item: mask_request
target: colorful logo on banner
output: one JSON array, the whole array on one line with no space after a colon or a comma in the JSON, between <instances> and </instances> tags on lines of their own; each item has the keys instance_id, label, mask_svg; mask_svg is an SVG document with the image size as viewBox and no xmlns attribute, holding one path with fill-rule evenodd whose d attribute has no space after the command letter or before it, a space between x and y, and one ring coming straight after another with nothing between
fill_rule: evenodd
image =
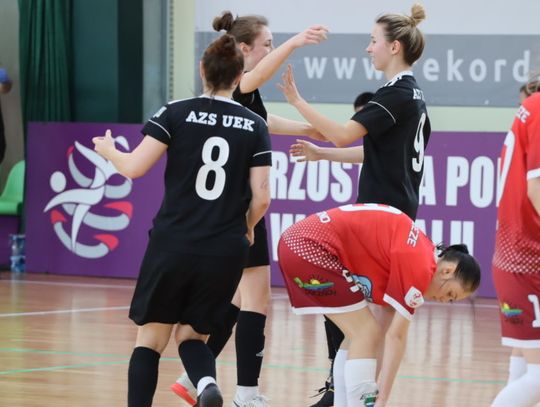
<instances>
[{"instance_id":1,"label":"colorful logo on banner","mask_svg":"<svg viewBox=\"0 0 540 407\"><path fill-rule=\"evenodd\" d=\"M132 187L132 180L125 177L121 184L117 185L110 184L110 178L118 172L111 162L102 157L92 149L77 142L67 150L68 171L71 178L78 187L67 189L67 175L60 171L56 171L51 175L49 180L51 189L57 194L46 204L43 213L50 211L50 220L55 233L62 244L69 250L78 256L90 259L96 259L104 257L118 246L120 240L112 232L120 231L128 227L133 211L133 206L130 201L120 200L130 194ZM93 241L80 241L83 228L90 228L104 233L92 234ZM120 136L115 138L116 143L129 152L129 143L125 137ZM80 169L81 165L90 166L93 177L87 177ZM84 157L88 162L77 166L75 159L75 155ZM111 209L114 214L109 216ZM102 203L106 198L108 203Z\"/></svg>"}]
</instances>

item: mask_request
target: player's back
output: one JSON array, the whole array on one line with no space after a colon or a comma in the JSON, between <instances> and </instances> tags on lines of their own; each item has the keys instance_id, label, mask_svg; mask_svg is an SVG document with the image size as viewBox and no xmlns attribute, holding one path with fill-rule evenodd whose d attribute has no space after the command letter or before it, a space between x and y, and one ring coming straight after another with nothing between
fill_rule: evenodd
<instances>
[{"instance_id":1,"label":"player's back","mask_svg":"<svg viewBox=\"0 0 540 407\"><path fill-rule=\"evenodd\" d=\"M199 97L170 103L159 117L151 118L155 123L169 129L170 139L165 176L165 196L159 212L154 221L154 233L162 233L164 244L176 249L186 247L192 252L207 253L208 251L226 253L238 246L246 231L245 216L251 196L249 181L249 171L252 166L271 165L271 154L267 126L262 118L230 99Z\"/></svg>"},{"instance_id":2,"label":"player's back","mask_svg":"<svg viewBox=\"0 0 540 407\"><path fill-rule=\"evenodd\" d=\"M357 113L353 118L363 124L369 132L364 141L365 156L364 163L360 178L357 202L374 202L388 204L400 209L414 219L417 213L419 188L423 172L424 151L430 138L431 129L423 94L412 75L407 73L397 77L379 89L363 110Z\"/></svg>"},{"instance_id":3,"label":"player's back","mask_svg":"<svg viewBox=\"0 0 540 407\"><path fill-rule=\"evenodd\" d=\"M511 131L506 136L501 155L501 173L502 195L499 203L498 224L494 265L504 270L516 272L529 272L534 269L540 270L540 217L533 206L528 196L528 179L540 177L540 91L525 100L519 109L514 120Z\"/></svg>"},{"instance_id":4,"label":"player's back","mask_svg":"<svg viewBox=\"0 0 540 407\"><path fill-rule=\"evenodd\" d=\"M390 268L392 252L400 248L407 240L411 229L415 227L413 222L408 216L397 209L387 205L364 204L360 205L347 205L327 211L332 220L330 224L338 238L338 244L336 244L338 255L344 264L354 268L369 264L379 269L381 273L387 273Z\"/></svg>"}]
</instances>

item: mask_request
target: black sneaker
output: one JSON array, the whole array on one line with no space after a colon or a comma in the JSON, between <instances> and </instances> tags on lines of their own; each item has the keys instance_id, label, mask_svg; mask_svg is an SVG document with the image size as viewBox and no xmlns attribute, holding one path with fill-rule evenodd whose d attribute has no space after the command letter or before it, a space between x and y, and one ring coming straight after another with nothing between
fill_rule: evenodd
<instances>
[{"instance_id":1,"label":"black sneaker","mask_svg":"<svg viewBox=\"0 0 540 407\"><path fill-rule=\"evenodd\" d=\"M207 385L200 395L197 398L197 402L194 407L223 407L223 399L219 389L216 384L210 383L212 384Z\"/></svg>"},{"instance_id":2,"label":"black sneaker","mask_svg":"<svg viewBox=\"0 0 540 407\"><path fill-rule=\"evenodd\" d=\"M326 382L324 387L318 390L318 393L314 396L312 397L316 397L322 394L322 396L320 400L316 403L311 406L312 407L332 407L334 404L334 390L333 386L330 382Z\"/></svg>"}]
</instances>

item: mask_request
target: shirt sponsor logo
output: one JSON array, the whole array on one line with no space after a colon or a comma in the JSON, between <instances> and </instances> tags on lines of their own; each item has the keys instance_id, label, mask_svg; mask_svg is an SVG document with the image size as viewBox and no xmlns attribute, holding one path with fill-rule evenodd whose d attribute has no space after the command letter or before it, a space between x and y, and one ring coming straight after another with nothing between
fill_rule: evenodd
<instances>
[{"instance_id":1,"label":"shirt sponsor logo","mask_svg":"<svg viewBox=\"0 0 540 407\"><path fill-rule=\"evenodd\" d=\"M522 123L526 123L527 120L530 115L530 113L527 109L522 106L520 106L518 112L517 111L516 116Z\"/></svg>"},{"instance_id":2,"label":"shirt sponsor logo","mask_svg":"<svg viewBox=\"0 0 540 407\"><path fill-rule=\"evenodd\" d=\"M308 282L301 281L301 278L297 277L294 278L294 282L298 285L298 287L306 291L306 293L311 295L322 296L334 295L337 293L331 288L334 286L334 282L329 281L325 281L321 278L316 276L311 276Z\"/></svg>"},{"instance_id":3,"label":"shirt sponsor logo","mask_svg":"<svg viewBox=\"0 0 540 407\"><path fill-rule=\"evenodd\" d=\"M424 299L422 294L420 290L419 290L413 286L412 286L407 293L405 297L405 302L408 306L412 308L416 308L420 306L424 303Z\"/></svg>"},{"instance_id":4,"label":"shirt sponsor logo","mask_svg":"<svg viewBox=\"0 0 540 407\"><path fill-rule=\"evenodd\" d=\"M253 123L254 125L255 121L242 117L238 116L228 115L222 115L221 120L222 126L226 128L232 127L233 128L245 130L252 132L254 132ZM188 122L202 124L210 126L215 126L218 121L218 116L216 113L200 112L190 111L190 112L185 120Z\"/></svg>"},{"instance_id":5,"label":"shirt sponsor logo","mask_svg":"<svg viewBox=\"0 0 540 407\"><path fill-rule=\"evenodd\" d=\"M523 325L523 319L521 316L523 310L513 306L504 300L500 305L500 311L504 317L506 322L516 325Z\"/></svg>"},{"instance_id":6,"label":"shirt sponsor logo","mask_svg":"<svg viewBox=\"0 0 540 407\"><path fill-rule=\"evenodd\" d=\"M367 277L362 275L357 275L353 274L352 276L353 280L363 294L365 299L369 302L373 302L372 293L372 284L371 280Z\"/></svg>"},{"instance_id":7,"label":"shirt sponsor logo","mask_svg":"<svg viewBox=\"0 0 540 407\"><path fill-rule=\"evenodd\" d=\"M326 211L321 211L323 212L318 212L317 215L318 216L321 223L328 223L332 220Z\"/></svg>"},{"instance_id":8,"label":"shirt sponsor logo","mask_svg":"<svg viewBox=\"0 0 540 407\"><path fill-rule=\"evenodd\" d=\"M410 231L407 240L407 245L414 247L416 246L418 238L419 238L420 231L418 227L412 222Z\"/></svg>"}]
</instances>

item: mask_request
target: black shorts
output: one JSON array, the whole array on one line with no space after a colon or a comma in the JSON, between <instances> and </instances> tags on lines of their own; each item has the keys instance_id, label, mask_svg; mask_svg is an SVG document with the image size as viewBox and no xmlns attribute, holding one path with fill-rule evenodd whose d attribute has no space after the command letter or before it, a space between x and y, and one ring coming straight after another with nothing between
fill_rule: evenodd
<instances>
[{"instance_id":1,"label":"black shorts","mask_svg":"<svg viewBox=\"0 0 540 407\"><path fill-rule=\"evenodd\" d=\"M221 322L223 313L227 310L241 278L247 255L247 249L238 254L226 256L195 255L163 250L155 244L150 243L146 251L131 304L129 316L137 325L142 325L152 322L171 324L179 323L191 325L198 333L208 334Z\"/></svg>"},{"instance_id":2,"label":"black shorts","mask_svg":"<svg viewBox=\"0 0 540 407\"><path fill-rule=\"evenodd\" d=\"M269 254L267 233L264 216L256 225L254 229L254 235L255 241L253 245L249 248L249 253L247 262L246 267L250 267L265 266L270 264L269 258Z\"/></svg>"}]
</instances>

